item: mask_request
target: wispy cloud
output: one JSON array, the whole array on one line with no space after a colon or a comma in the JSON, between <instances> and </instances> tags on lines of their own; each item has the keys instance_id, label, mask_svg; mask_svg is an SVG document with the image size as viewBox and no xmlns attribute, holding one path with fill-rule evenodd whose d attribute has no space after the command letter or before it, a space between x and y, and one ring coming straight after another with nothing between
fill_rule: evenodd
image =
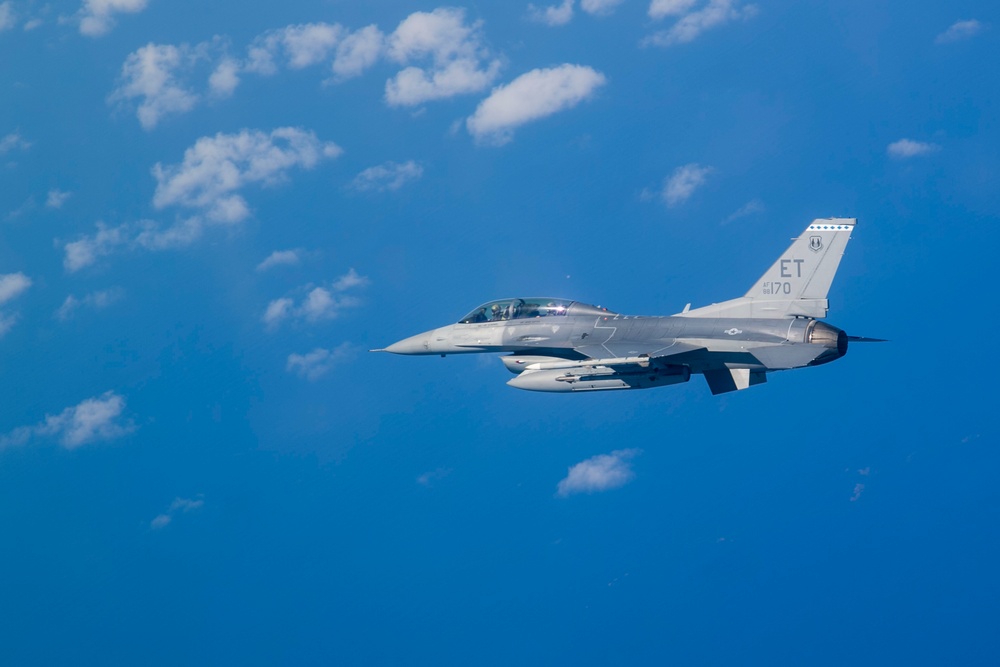
<instances>
[{"instance_id":1,"label":"wispy cloud","mask_svg":"<svg viewBox=\"0 0 1000 667\"><path fill-rule=\"evenodd\" d=\"M670 16L681 16L688 12L699 0L652 0L648 9L648 15L654 19L661 19Z\"/></svg>"},{"instance_id":2,"label":"wispy cloud","mask_svg":"<svg viewBox=\"0 0 1000 667\"><path fill-rule=\"evenodd\" d=\"M16 15L11 1L7 0L0 3L0 32L12 29L16 24Z\"/></svg>"},{"instance_id":3,"label":"wispy cloud","mask_svg":"<svg viewBox=\"0 0 1000 667\"><path fill-rule=\"evenodd\" d=\"M195 498L175 498L166 511L156 516L150 523L150 528L154 530L161 529L165 527L171 523L176 515L190 512L201 508L204 504L203 496L200 494Z\"/></svg>"},{"instance_id":4,"label":"wispy cloud","mask_svg":"<svg viewBox=\"0 0 1000 667\"><path fill-rule=\"evenodd\" d=\"M573 107L592 96L596 90L606 83L606 77L590 67L570 64L564 64L557 67L533 70L518 77L508 84L495 88L489 96L479 104L474 114L466 119L466 126L471 135L479 141L496 145L507 143L513 137L513 130L525 124Z\"/></svg>"},{"instance_id":5,"label":"wispy cloud","mask_svg":"<svg viewBox=\"0 0 1000 667\"><path fill-rule=\"evenodd\" d=\"M667 47L692 42L707 30L733 21L749 19L756 15L758 10L756 5L741 5L739 0L710 0L698 10L687 11L697 3L681 0L653 0L649 10L650 17L657 18L680 15L680 17L673 26L666 30L658 32L646 38L641 44Z\"/></svg>"},{"instance_id":6,"label":"wispy cloud","mask_svg":"<svg viewBox=\"0 0 1000 667\"><path fill-rule=\"evenodd\" d=\"M93 442L113 440L133 432L136 428L131 421L122 417L126 402L124 397L112 391L108 391L100 396L87 399L75 406L68 407L56 415L48 415L40 422L34 425L19 427L0 437L0 450L7 447L24 445L33 440L56 439L65 449L73 449Z\"/></svg>"},{"instance_id":7,"label":"wispy cloud","mask_svg":"<svg viewBox=\"0 0 1000 667\"><path fill-rule=\"evenodd\" d=\"M0 274L0 306L4 305L8 302L18 297L26 291L32 285L32 281L28 276L20 272L8 274ZM3 310L0 310L0 337L6 334L16 323L18 318L17 314L9 314Z\"/></svg>"},{"instance_id":8,"label":"wispy cloud","mask_svg":"<svg viewBox=\"0 0 1000 667\"><path fill-rule=\"evenodd\" d=\"M936 144L926 142L922 142L904 138L892 143L888 145L887 152L890 157L897 159L904 159L926 155L933 153L939 150L940 146Z\"/></svg>"},{"instance_id":9,"label":"wispy cloud","mask_svg":"<svg viewBox=\"0 0 1000 667\"><path fill-rule=\"evenodd\" d=\"M712 171L712 167L702 165L695 163L690 163L675 169L671 175L665 178L661 196L664 202L670 207L676 206L688 200L706 181L707 177Z\"/></svg>"},{"instance_id":10,"label":"wispy cloud","mask_svg":"<svg viewBox=\"0 0 1000 667\"><path fill-rule=\"evenodd\" d=\"M355 354L356 350L354 346L345 342L332 349L317 348L307 354L290 354L287 360L286 370L310 381L315 381L326 375L338 365L352 358Z\"/></svg>"},{"instance_id":11,"label":"wispy cloud","mask_svg":"<svg viewBox=\"0 0 1000 667\"><path fill-rule=\"evenodd\" d=\"M55 317L63 322L72 318L81 307L99 310L106 308L120 300L124 294L124 289L116 287L110 289L91 292L80 298L69 294L56 312Z\"/></svg>"},{"instance_id":12,"label":"wispy cloud","mask_svg":"<svg viewBox=\"0 0 1000 667\"><path fill-rule=\"evenodd\" d=\"M418 484L425 487L431 487L436 483L446 477L452 472L452 468L437 468L437 469L423 473L416 478L417 485Z\"/></svg>"},{"instance_id":13,"label":"wispy cloud","mask_svg":"<svg viewBox=\"0 0 1000 667\"><path fill-rule=\"evenodd\" d=\"M618 488L630 482L635 477L631 465L631 460L643 452L639 449L632 448L614 451L609 454L598 455L580 462L569 468L567 477L560 481L557 488L557 496L564 497L580 493L593 493Z\"/></svg>"},{"instance_id":14,"label":"wispy cloud","mask_svg":"<svg viewBox=\"0 0 1000 667\"><path fill-rule=\"evenodd\" d=\"M274 329L287 321L295 321L313 323L335 319L343 310L360 305L360 299L348 292L366 286L369 282L367 278L360 275L352 268L345 274L327 286L307 285L296 291L301 297L297 299L295 294L270 301L261 319L269 329Z\"/></svg>"},{"instance_id":15,"label":"wispy cloud","mask_svg":"<svg viewBox=\"0 0 1000 667\"><path fill-rule=\"evenodd\" d=\"M55 189L50 189L48 192L45 204L47 208L56 209L60 209L70 197L72 193Z\"/></svg>"},{"instance_id":16,"label":"wispy cloud","mask_svg":"<svg viewBox=\"0 0 1000 667\"><path fill-rule=\"evenodd\" d=\"M357 175L351 184L351 188L358 191L394 191L399 189L404 185L419 179L423 174L423 167L415 161L410 160L404 163L396 163L391 161L365 169Z\"/></svg>"},{"instance_id":17,"label":"wispy cloud","mask_svg":"<svg viewBox=\"0 0 1000 667\"><path fill-rule=\"evenodd\" d=\"M31 147L31 143L27 141L17 132L13 132L6 135L0 139L0 155L1 155L14 150L26 150Z\"/></svg>"},{"instance_id":18,"label":"wispy cloud","mask_svg":"<svg viewBox=\"0 0 1000 667\"><path fill-rule=\"evenodd\" d=\"M561 4L545 6L536 6L533 4L528 4L528 18L533 21L551 26L560 26L569 23L573 17L573 10L574 0L564 0Z\"/></svg>"},{"instance_id":19,"label":"wispy cloud","mask_svg":"<svg viewBox=\"0 0 1000 667\"><path fill-rule=\"evenodd\" d=\"M624 0L581 0L581 9L585 12L592 15L603 16L611 14Z\"/></svg>"},{"instance_id":20,"label":"wispy cloud","mask_svg":"<svg viewBox=\"0 0 1000 667\"><path fill-rule=\"evenodd\" d=\"M982 22L974 20L961 20L954 23L946 30L935 38L935 44L947 44L972 38L982 32L986 27Z\"/></svg>"},{"instance_id":21,"label":"wispy cloud","mask_svg":"<svg viewBox=\"0 0 1000 667\"><path fill-rule=\"evenodd\" d=\"M0 305L4 304L20 295L32 285L32 280L22 272L6 274L0 275Z\"/></svg>"},{"instance_id":22,"label":"wispy cloud","mask_svg":"<svg viewBox=\"0 0 1000 667\"><path fill-rule=\"evenodd\" d=\"M865 488L865 484L861 483L857 483L854 488L850 501L853 502L857 501L861 496Z\"/></svg>"},{"instance_id":23,"label":"wispy cloud","mask_svg":"<svg viewBox=\"0 0 1000 667\"><path fill-rule=\"evenodd\" d=\"M765 207L762 201L755 198L748 202L728 216L722 222L723 226L742 218L750 216L764 211Z\"/></svg>"},{"instance_id":24,"label":"wispy cloud","mask_svg":"<svg viewBox=\"0 0 1000 667\"><path fill-rule=\"evenodd\" d=\"M257 265L256 270L262 272L277 266L288 266L300 264L301 258L300 256L302 251L298 249L275 251Z\"/></svg>"},{"instance_id":25,"label":"wispy cloud","mask_svg":"<svg viewBox=\"0 0 1000 667\"><path fill-rule=\"evenodd\" d=\"M79 13L80 22L79 29L81 34L92 37L104 35L115 26L115 14L136 13L143 11L148 4L148 0L84 0L83 4Z\"/></svg>"}]
</instances>

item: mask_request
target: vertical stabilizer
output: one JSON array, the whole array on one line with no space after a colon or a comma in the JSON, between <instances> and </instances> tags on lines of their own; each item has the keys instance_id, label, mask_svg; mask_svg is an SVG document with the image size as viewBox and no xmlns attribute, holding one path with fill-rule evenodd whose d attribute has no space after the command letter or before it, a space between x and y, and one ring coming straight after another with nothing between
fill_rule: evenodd
<instances>
[{"instance_id":1,"label":"vertical stabilizer","mask_svg":"<svg viewBox=\"0 0 1000 667\"><path fill-rule=\"evenodd\" d=\"M827 295L856 222L854 218L815 219L753 286L744 297L685 312L679 315L690 317L738 317L781 318L799 316L821 318L827 316L828 306Z\"/></svg>"}]
</instances>

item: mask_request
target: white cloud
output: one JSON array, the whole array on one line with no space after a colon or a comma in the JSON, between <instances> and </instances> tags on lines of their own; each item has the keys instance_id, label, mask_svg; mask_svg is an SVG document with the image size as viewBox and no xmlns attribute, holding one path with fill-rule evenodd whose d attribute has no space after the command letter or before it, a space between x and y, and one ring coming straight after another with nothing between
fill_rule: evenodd
<instances>
[{"instance_id":1,"label":"white cloud","mask_svg":"<svg viewBox=\"0 0 1000 667\"><path fill-rule=\"evenodd\" d=\"M185 218L165 227L156 222L146 220L130 227L130 231L133 235L129 245L155 251L173 249L184 247L190 245L199 239L203 232L205 225L202 219L196 215L192 217Z\"/></svg>"},{"instance_id":2,"label":"white cloud","mask_svg":"<svg viewBox=\"0 0 1000 667\"><path fill-rule=\"evenodd\" d=\"M301 69L327 60L344 34L344 28L338 24L330 24L321 22L286 26L280 29L269 31L257 37L248 48L248 57L243 67L245 71L266 75L273 75L279 70L275 60L282 53L287 64L291 69Z\"/></svg>"},{"instance_id":3,"label":"white cloud","mask_svg":"<svg viewBox=\"0 0 1000 667\"><path fill-rule=\"evenodd\" d=\"M96 223L97 231L92 235L84 235L75 241L64 244L64 268L68 273L73 273L93 264L102 257L110 255L121 249L141 249L159 251L184 247L193 243L201 237L205 224L201 218L195 216L183 219L165 227L156 221L144 220L111 228L100 222Z\"/></svg>"},{"instance_id":4,"label":"white cloud","mask_svg":"<svg viewBox=\"0 0 1000 667\"><path fill-rule=\"evenodd\" d=\"M592 95L595 90L606 83L605 76L589 67L578 65L564 64L557 67L546 69L536 69L521 75L508 84L494 88L491 94L479 104L474 114L466 120L467 130L478 140L500 145L511 140L514 129L524 124L575 106Z\"/></svg>"},{"instance_id":5,"label":"white cloud","mask_svg":"<svg viewBox=\"0 0 1000 667\"><path fill-rule=\"evenodd\" d=\"M240 80L239 76L240 68L240 64L235 60L229 57L225 57L219 61L209 78L209 87L213 95L220 98L231 96L239 84Z\"/></svg>"},{"instance_id":6,"label":"white cloud","mask_svg":"<svg viewBox=\"0 0 1000 667\"><path fill-rule=\"evenodd\" d=\"M684 202L692 196L695 190L705 183L707 175L712 172L712 168L694 163L691 163L677 168L664 182L664 187L661 194L662 198L667 205L672 207Z\"/></svg>"},{"instance_id":7,"label":"white cloud","mask_svg":"<svg viewBox=\"0 0 1000 667\"><path fill-rule=\"evenodd\" d=\"M11 2L8 0L0 3L0 32L2 32L13 28L16 24L16 16Z\"/></svg>"},{"instance_id":8,"label":"white cloud","mask_svg":"<svg viewBox=\"0 0 1000 667\"><path fill-rule=\"evenodd\" d=\"M375 25L370 25L344 37L338 46L332 68L336 80L341 81L358 76L377 62L384 50L385 36Z\"/></svg>"},{"instance_id":9,"label":"white cloud","mask_svg":"<svg viewBox=\"0 0 1000 667\"><path fill-rule=\"evenodd\" d=\"M32 280L22 272L7 274L0 274L0 306L16 298L22 294L32 285ZM4 336L16 323L18 319L18 314L10 314L0 311L0 337Z\"/></svg>"},{"instance_id":10,"label":"white cloud","mask_svg":"<svg viewBox=\"0 0 1000 667\"><path fill-rule=\"evenodd\" d=\"M203 137L186 150L182 164L164 166L158 163L151 170L158 183L153 200L154 207L180 206L202 210L210 221L228 223L237 222L249 216L249 207L238 191L250 184L272 185L287 180L287 172L294 168L312 169L322 160L338 156L342 151L336 144L319 140L313 132L284 126L268 134L257 130L243 130L235 134L218 134L213 137Z\"/></svg>"},{"instance_id":11,"label":"white cloud","mask_svg":"<svg viewBox=\"0 0 1000 667\"><path fill-rule=\"evenodd\" d=\"M31 31L43 25L44 21L39 18L34 18L36 19L31 19L25 22L23 29L26 32Z\"/></svg>"},{"instance_id":12,"label":"white cloud","mask_svg":"<svg viewBox=\"0 0 1000 667\"><path fill-rule=\"evenodd\" d=\"M9 301L19 296L27 290L32 284L32 280L22 272L7 274L0 274L0 305L4 304Z\"/></svg>"},{"instance_id":13,"label":"white cloud","mask_svg":"<svg viewBox=\"0 0 1000 667\"><path fill-rule=\"evenodd\" d=\"M82 307L86 307L98 310L108 307L121 299L125 292L120 288L111 288L106 290L95 291L87 294L83 298L78 298L73 295L68 295L58 310L55 315L57 319L65 321L73 317L76 311Z\"/></svg>"},{"instance_id":14,"label":"white cloud","mask_svg":"<svg viewBox=\"0 0 1000 667\"><path fill-rule=\"evenodd\" d=\"M866 486L862 483L857 483L854 488L853 493L850 499L851 503L857 501L861 496Z\"/></svg>"},{"instance_id":15,"label":"white cloud","mask_svg":"<svg viewBox=\"0 0 1000 667\"><path fill-rule=\"evenodd\" d=\"M360 305L360 299L344 292L366 286L369 282L368 278L359 275L353 268L328 286L305 285L296 292L305 295L296 303L295 299L287 296L271 301L266 308L262 320L269 329L277 328L283 322L289 320L311 323L335 319L345 309Z\"/></svg>"},{"instance_id":16,"label":"white cloud","mask_svg":"<svg viewBox=\"0 0 1000 667\"><path fill-rule=\"evenodd\" d=\"M698 0L652 0L648 10L648 15L654 19L660 19L669 16L679 16L685 14L696 4Z\"/></svg>"},{"instance_id":17,"label":"white cloud","mask_svg":"<svg viewBox=\"0 0 1000 667\"><path fill-rule=\"evenodd\" d=\"M631 459L641 454L641 449L615 450L609 454L595 456L576 464L569 469L567 477L560 481L557 488L557 496L564 497L579 493L593 493L622 487L634 478L634 473L631 467Z\"/></svg>"},{"instance_id":18,"label":"white cloud","mask_svg":"<svg viewBox=\"0 0 1000 667\"><path fill-rule=\"evenodd\" d=\"M936 37L935 43L940 44L945 44L968 39L978 34L984 30L986 26L978 20L960 20L951 25L947 30Z\"/></svg>"},{"instance_id":19,"label":"white cloud","mask_svg":"<svg viewBox=\"0 0 1000 667\"><path fill-rule=\"evenodd\" d=\"M581 0L581 9L585 12L592 15L606 15L611 14L624 0Z\"/></svg>"},{"instance_id":20,"label":"white cloud","mask_svg":"<svg viewBox=\"0 0 1000 667\"><path fill-rule=\"evenodd\" d=\"M557 5L537 7L532 4L528 4L528 16L530 20L552 26L559 26L564 25L570 22L573 16L573 8L574 0L564 0L561 4Z\"/></svg>"},{"instance_id":21,"label":"white cloud","mask_svg":"<svg viewBox=\"0 0 1000 667\"><path fill-rule=\"evenodd\" d=\"M71 192L66 192L53 188L48 191L46 202L46 207L54 209L60 209L67 200L71 196Z\"/></svg>"},{"instance_id":22,"label":"white cloud","mask_svg":"<svg viewBox=\"0 0 1000 667\"><path fill-rule=\"evenodd\" d=\"M765 209L763 202L758 199L753 199L725 218L722 222L723 225L728 224L736 220L764 211Z\"/></svg>"},{"instance_id":23,"label":"white cloud","mask_svg":"<svg viewBox=\"0 0 1000 667\"><path fill-rule=\"evenodd\" d=\"M481 20L466 26L464 9L438 8L431 12L415 12L401 22L397 28L387 39L387 56L401 64L430 60L430 64L424 67L408 66L386 82L385 99L392 106L413 106L428 101L481 91L491 84L499 73L501 62L492 58L482 36Z\"/></svg>"},{"instance_id":24,"label":"white cloud","mask_svg":"<svg viewBox=\"0 0 1000 667\"><path fill-rule=\"evenodd\" d=\"M916 141L904 138L892 143L888 145L887 152L890 157L897 159L905 159L929 154L939 150L940 146L932 143Z\"/></svg>"},{"instance_id":25,"label":"white cloud","mask_svg":"<svg viewBox=\"0 0 1000 667\"><path fill-rule=\"evenodd\" d=\"M48 415L36 425L19 427L7 434L0 436L0 449L10 446L24 445L33 439L57 438L60 444L67 449L73 449L93 442L111 440L124 436L135 430L134 424L129 420L121 419L126 403L124 397L110 390L100 396L87 399L75 406L67 407L57 415Z\"/></svg>"},{"instance_id":26,"label":"white cloud","mask_svg":"<svg viewBox=\"0 0 1000 667\"><path fill-rule=\"evenodd\" d=\"M669 46L691 42L708 29L736 20L746 20L756 15L757 5L740 5L738 0L710 0L701 9L685 14L669 29L654 34L642 41L644 45ZM670 7L678 7L684 5L682 1L664 3L664 10ZM649 8L652 17L655 3Z\"/></svg>"},{"instance_id":27,"label":"white cloud","mask_svg":"<svg viewBox=\"0 0 1000 667\"><path fill-rule=\"evenodd\" d=\"M307 354L290 354L287 360L286 370L310 381L314 381L326 375L337 365L351 358L355 352L354 347L349 343L344 343L332 349L317 348Z\"/></svg>"},{"instance_id":28,"label":"white cloud","mask_svg":"<svg viewBox=\"0 0 1000 667\"><path fill-rule=\"evenodd\" d=\"M128 242L128 227L124 225L110 229L103 223L97 222L97 232L91 236L84 236L77 240L64 245L64 267L66 271L72 273L95 263L99 258L110 254L118 247Z\"/></svg>"},{"instance_id":29,"label":"white cloud","mask_svg":"<svg viewBox=\"0 0 1000 667\"><path fill-rule=\"evenodd\" d=\"M82 34L93 37L100 36L107 33L115 24L114 15L121 13L139 13L147 7L147 0L84 0L80 13L80 24L79 29Z\"/></svg>"},{"instance_id":30,"label":"white cloud","mask_svg":"<svg viewBox=\"0 0 1000 667\"><path fill-rule=\"evenodd\" d=\"M140 123L145 130L152 130L165 116L189 112L197 103L199 98L197 94L184 86L177 75L179 71L189 69L193 63L204 56L205 44L194 47L187 46L159 45L150 43L128 55L121 69L119 85L108 98L109 102L122 102L135 99L141 100L136 111Z\"/></svg>"},{"instance_id":31,"label":"white cloud","mask_svg":"<svg viewBox=\"0 0 1000 667\"><path fill-rule=\"evenodd\" d=\"M2 138L0 138L0 155L16 149L21 150L26 150L31 146L30 142L26 141L18 132L8 134Z\"/></svg>"},{"instance_id":32,"label":"white cloud","mask_svg":"<svg viewBox=\"0 0 1000 667\"><path fill-rule=\"evenodd\" d=\"M155 530L163 528L171 523L175 515L188 512L199 509L204 505L204 501L199 494L197 499L182 498L178 497L172 502L167 511L156 516L150 523L150 528Z\"/></svg>"},{"instance_id":33,"label":"white cloud","mask_svg":"<svg viewBox=\"0 0 1000 667\"><path fill-rule=\"evenodd\" d=\"M368 168L359 173L351 183L352 188L359 191L393 191L397 190L407 183L417 180L423 175L423 167L417 162L411 160L401 164L392 161Z\"/></svg>"},{"instance_id":34,"label":"white cloud","mask_svg":"<svg viewBox=\"0 0 1000 667\"><path fill-rule=\"evenodd\" d=\"M355 288L364 287L368 285L370 281L367 277L359 275L352 267L347 273L339 277L333 284L334 291L340 292Z\"/></svg>"},{"instance_id":35,"label":"white cloud","mask_svg":"<svg viewBox=\"0 0 1000 667\"><path fill-rule=\"evenodd\" d=\"M257 265L256 270L259 272L265 271L276 266L289 265L297 265L300 261L300 250L294 249L293 250L275 251Z\"/></svg>"},{"instance_id":36,"label":"white cloud","mask_svg":"<svg viewBox=\"0 0 1000 667\"><path fill-rule=\"evenodd\" d=\"M344 32L344 28L336 24L314 23L286 27L282 36L282 40L289 66L294 69L301 69L325 61L336 46Z\"/></svg>"}]
</instances>

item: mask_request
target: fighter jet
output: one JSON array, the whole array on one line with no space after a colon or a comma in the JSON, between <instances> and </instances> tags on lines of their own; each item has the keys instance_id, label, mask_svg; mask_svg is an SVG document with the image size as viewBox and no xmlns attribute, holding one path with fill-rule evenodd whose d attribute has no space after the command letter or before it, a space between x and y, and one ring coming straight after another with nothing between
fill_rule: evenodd
<instances>
[{"instance_id":1,"label":"fighter jet","mask_svg":"<svg viewBox=\"0 0 1000 667\"><path fill-rule=\"evenodd\" d=\"M824 364L845 356L849 343L881 340L847 335L844 331L819 320L829 313L828 292L856 222L855 218L815 219L744 296L695 309L688 306L673 316L626 316L604 308L568 299L527 297L499 299L479 306L455 323L419 334L374 351L406 355L442 355L469 353L507 352L500 360L516 376L507 383L517 389L559 393L651 388L688 382L692 375L703 374L713 395L736 391L764 383L769 373Z\"/></svg>"}]
</instances>

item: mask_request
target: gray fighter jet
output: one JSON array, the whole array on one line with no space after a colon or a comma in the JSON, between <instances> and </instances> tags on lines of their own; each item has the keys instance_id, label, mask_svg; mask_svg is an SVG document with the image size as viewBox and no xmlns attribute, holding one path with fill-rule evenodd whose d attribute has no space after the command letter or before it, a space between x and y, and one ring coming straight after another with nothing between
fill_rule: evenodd
<instances>
[{"instance_id":1,"label":"gray fighter jet","mask_svg":"<svg viewBox=\"0 0 1000 667\"><path fill-rule=\"evenodd\" d=\"M744 296L693 310L689 305L675 316L625 316L597 306L560 298L506 298L482 304L456 323L401 340L379 351L405 355L445 355L465 353L508 352L500 360L517 376L507 383L518 389L548 392L570 392L651 388L687 382L693 374L704 374L713 395L738 390L766 382L767 373L828 363L846 355L849 341L864 342L879 340L845 335L844 331L818 320L828 313L827 294L857 220L852 218L815 219Z\"/></svg>"}]
</instances>

